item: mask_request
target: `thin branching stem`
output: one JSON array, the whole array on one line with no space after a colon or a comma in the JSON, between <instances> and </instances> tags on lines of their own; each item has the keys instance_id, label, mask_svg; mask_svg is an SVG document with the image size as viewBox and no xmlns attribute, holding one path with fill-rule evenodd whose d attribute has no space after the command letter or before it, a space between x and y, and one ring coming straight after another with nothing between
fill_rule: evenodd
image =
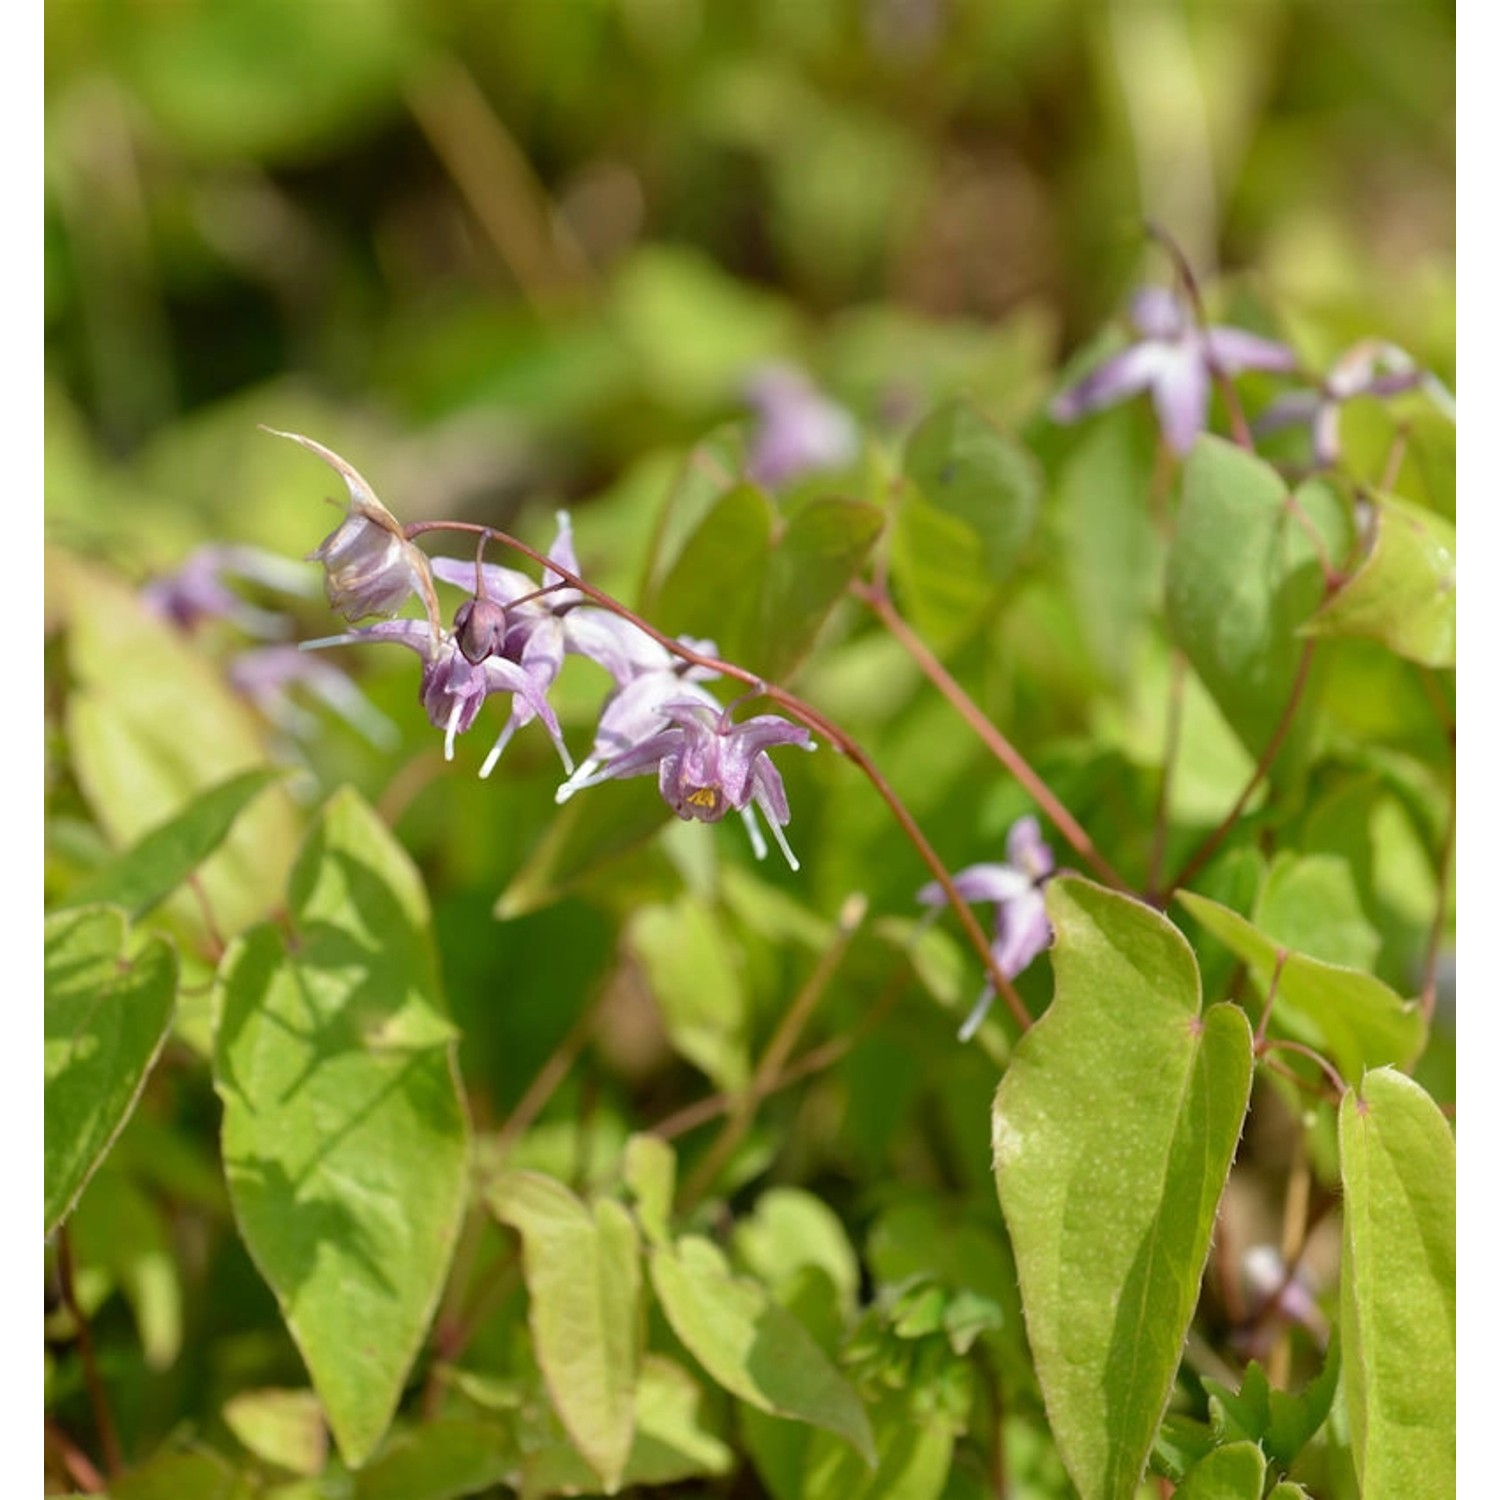
<instances>
[{"instance_id":1,"label":"thin branching stem","mask_svg":"<svg viewBox=\"0 0 1500 1500\"><path fill-rule=\"evenodd\" d=\"M111 1481L123 1472L123 1461L115 1424L98 1364L90 1322L77 1297L71 1243L67 1226L57 1229L56 1247L58 1280L62 1301L76 1323L78 1348L87 1392L103 1455L105 1470Z\"/></svg>"},{"instance_id":2,"label":"thin branching stem","mask_svg":"<svg viewBox=\"0 0 1500 1500\"><path fill-rule=\"evenodd\" d=\"M1271 1051L1282 1050L1294 1052L1307 1058L1320 1068L1333 1087L1335 1099L1341 1099L1348 1090L1348 1086L1333 1064L1312 1048L1290 1039L1280 1038L1266 1038L1257 1044L1256 1051L1258 1056L1266 1057Z\"/></svg>"},{"instance_id":3,"label":"thin branching stem","mask_svg":"<svg viewBox=\"0 0 1500 1500\"><path fill-rule=\"evenodd\" d=\"M1290 695L1281 715L1246 784L1227 815L1205 838L1168 885L1158 904L1164 906L1174 892L1187 884L1201 872L1239 821L1251 797L1266 776L1289 731L1304 692L1316 643L1311 639L1304 644Z\"/></svg>"},{"instance_id":4,"label":"thin branching stem","mask_svg":"<svg viewBox=\"0 0 1500 1500\"><path fill-rule=\"evenodd\" d=\"M624 604L525 543L493 527L457 521L413 522L404 528L409 541L427 533L449 531L471 534L485 533L558 576L589 599L626 620L682 660L740 682L777 705L822 736L836 750L853 763L872 784L945 893L989 977L1024 1031L1032 1020L1013 985L995 959L981 925L954 885L953 877L895 791L857 741L804 700L744 668L692 648L662 632Z\"/></svg>"},{"instance_id":5,"label":"thin branching stem","mask_svg":"<svg viewBox=\"0 0 1500 1500\"><path fill-rule=\"evenodd\" d=\"M1131 888L1100 853L1074 817L1006 737L980 709L894 607L888 595L872 585L857 582L850 587L855 596L865 603L990 751L1023 786L1058 829L1059 833L1100 878L1116 889L1128 892Z\"/></svg>"},{"instance_id":6,"label":"thin branching stem","mask_svg":"<svg viewBox=\"0 0 1500 1500\"><path fill-rule=\"evenodd\" d=\"M679 1193L678 1210L686 1214L699 1203L743 1139L761 1101L773 1092L801 1035L824 996L868 910L864 896L851 896L839 920L837 932L780 1020L748 1084L740 1094L722 1128Z\"/></svg>"}]
</instances>

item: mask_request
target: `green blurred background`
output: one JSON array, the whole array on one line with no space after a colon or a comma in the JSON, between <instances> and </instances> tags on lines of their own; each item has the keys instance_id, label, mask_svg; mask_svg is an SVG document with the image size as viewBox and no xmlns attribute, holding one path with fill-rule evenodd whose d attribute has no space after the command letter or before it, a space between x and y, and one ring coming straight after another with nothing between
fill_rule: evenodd
<instances>
[{"instance_id":1,"label":"green blurred background","mask_svg":"<svg viewBox=\"0 0 1500 1500\"><path fill-rule=\"evenodd\" d=\"M799 358L867 419L962 384L1013 410L1037 401L1032 375L1097 329L1140 275L1166 271L1139 233L1143 214L1168 225L1204 272L1245 269L1314 365L1350 339L1378 330L1452 379L1455 13L1429 0L734 0L51 0L46 9L46 314L52 516L111 531L119 510L86 501L90 468L145 481L140 505L166 499L163 536L130 527L139 566L161 566L187 540L170 517L185 504L212 528L269 539L254 520L229 519L245 492L163 450L220 411L228 434L251 430L250 415L287 427L325 406L427 441L402 472L416 509L495 504L538 492L589 495L650 453L739 411L744 371L769 354Z\"/></svg>"}]
</instances>

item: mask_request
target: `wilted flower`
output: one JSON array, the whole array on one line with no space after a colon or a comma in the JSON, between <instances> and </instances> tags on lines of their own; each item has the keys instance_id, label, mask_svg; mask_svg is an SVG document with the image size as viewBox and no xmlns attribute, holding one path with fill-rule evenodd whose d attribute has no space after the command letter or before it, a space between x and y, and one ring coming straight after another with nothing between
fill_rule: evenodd
<instances>
[{"instance_id":1,"label":"wilted flower","mask_svg":"<svg viewBox=\"0 0 1500 1500\"><path fill-rule=\"evenodd\" d=\"M1358 397L1386 398L1420 387L1450 419L1454 414L1452 396L1435 376L1421 369L1406 352L1391 344L1370 338L1354 345L1336 360L1319 388L1291 392L1273 402L1256 422L1256 433L1263 434L1305 423L1312 431L1314 461L1320 468L1335 465L1341 457L1339 422L1341 406Z\"/></svg>"},{"instance_id":2,"label":"wilted flower","mask_svg":"<svg viewBox=\"0 0 1500 1500\"><path fill-rule=\"evenodd\" d=\"M821 394L800 371L785 365L771 365L755 373L746 385L745 397L757 418L751 437L746 472L755 483L774 488L807 473L837 468L852 461L859 447L856 425L847 411Z\"/></svg>"},{"instance_id":3,"label":"wilted flower","mask_svg":"<svg viewBox=\"0 0 1500 1500\"><path fill-rule=\"evenodd\" d=\"M291 439L318 455L344 479L350 497L346 517L308 558L324 565L326 594L331 607L351 621L374 615L394 615L414 592L421 599L434 635L440 630L440 618L427 556L407 538L398 520L378 499L369 485L351 465L323 445L303 435L266 428L268 432Z\"/></svg>"},{"instance_id":4,"label":"wilted flower","mask_svg":"<svg viewBox=\"0 0 1500 1500\"><path fill-rule=\"evenodd\" d=\"M1291 1271L1277 1248L1265 1243L1249 1247L1242 1257L1241 1268L1249 1302L1247 1322L1231 1335L1235 1344L1247 1357L1266 1359L1281 1327L1289 1324L1303 1327L1321 1348L1328 1345L1329 1325L1315 1298L1314 1287L1302 1263Z\"/></svg>"},{"instance_id":5,"label":"wilted flower","mask_svg":"<svg viewBox=\"0 0 1500 1500\"><path fill-rule=\"evenodd\" d=\"M768 852L753 810L758 807L769 823L776 842L793 870L800 868L781 830L790 820L782 778L766 753L773 745L788 744L809 750L815 748L807 729L775 715L759 715L737 725L704 691L683 683L675 697L644 708L630 698L629 686L611 704L622 742L651 723L655 726L645 737L605 759L590 775L571 778L565 795L607 780L657 773L662 796L679 818L717 823L731 808L740 811L758 860ZM658 689L648 678L638 689L646 699Z\"/></svg>"},{"instance_id":6,"label":"wilted flower","mask_svg":"<svg viewBox=\"0 0 1500 1500\"><path fill-rule=\"evenodd\" d=\"M303 567L284 558L248 545L215 543L201 546L188 555L174 572L147 580L140 594L149 609L188 630L209 619L223 619L248 634L269 640L288 633L290 622L282 614L253 606L228 585L227 578L237 578L280 592L305 596L308 591Z\"/></svg>"},{"instance_id":7,"label":"wilted flower","mask_svg":"<svg viewBox=\"0 0 1500 1500\"><path fill-rule=\"evenodd\" d=\"M1041 887L1055 867L1051 850L1042 840L1037 819L1027 815L1012 825L1006 840L1007 863L978 863L957 873L952 881L960 896L967 901L995 903L995 935L990 949L997 967L1009 980L1021 973L1050 942L1051 932ZM988 982L959 1032L959 1039L966 1042L978 1029L995 995L994 985ZM939 882L932 882L920 888L916 900L935 909L947 904L949 897Z\"/></svg>"},{"instance_id":8,"label":"wilted flower","mask_svg":"<svg viewBox=\"0 0 1500 1500\"><path fill-rule=\"evenodd\" d=\"M1251 369L1289 373L1297 368L1296 356L1284 345L1238 329L1222 327L1198 328L1180 297L1165 287L1147 287L1136 291L1129 315L1138 337L1124 351L1110 358L1055 397L1049 409L1053 420L1065 423L1149 389L1162 433L1174 453L1185 455L1205 425L1213 374L1231 375Z\"/></svg>"}]
</instances>

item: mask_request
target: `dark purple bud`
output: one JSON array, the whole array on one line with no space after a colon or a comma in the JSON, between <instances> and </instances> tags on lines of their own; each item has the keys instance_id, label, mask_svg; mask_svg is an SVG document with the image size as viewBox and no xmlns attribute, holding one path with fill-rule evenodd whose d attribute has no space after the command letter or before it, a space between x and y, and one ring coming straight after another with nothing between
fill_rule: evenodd
<instances>
[{"instance_id":1,"label":"dark purple bud","mask_svg":"<svg viewBox=\"0 0 1500 1500\"><path fill-rule=\"evenodd\" d=\"M476 664L500 653L504 645L507 627L506 611L500 604L487 598L472 598L460 605L454 616L453 629L459 649L470 663Z\"/></svg>"}]
</instances>

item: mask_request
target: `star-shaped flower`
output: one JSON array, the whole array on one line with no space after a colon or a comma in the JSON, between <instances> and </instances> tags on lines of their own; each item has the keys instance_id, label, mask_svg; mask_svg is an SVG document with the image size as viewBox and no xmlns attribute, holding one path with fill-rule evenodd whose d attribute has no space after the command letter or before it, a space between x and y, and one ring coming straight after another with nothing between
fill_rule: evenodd
<instances>
[{"instance_id":1,"label":"star-shaped flower","mask_svg":"<svg viewBox=\"0 0 1500 1500\"><path fill-rule=\"evenodd\" d=\"M1054 870L1052 851L1042 840L1037 819L1027 815L1013 824L1007 836L1006 863L981 863L966 868L953 876L953 884L964 901L995 903L995 935L990 949L998 968L1009 980L1018 976L1049 943L1052 935L1041 886ZM968 1041L978 1029L995 995L994 986L988 982L959 1032L959 1040ZM921 887L916 900L935 909L948 904L948 894L937 881Z\"/></svg>"},{"instance_id":2,"label":"star-shaped flower","mask_svg":"<svg viewBox=\"0 0 1500 1500\"><path fill-rule=\"evenodd\" d=\"M1284 345L1232 327L1198 328L1181 299L1166 287L1141 288L1132 299L1130 318L1138 337L1124 351L1108 359L1055 397L1048 411L1055 421L1067 423L1149 389L1164 439L1177 455L1185 455L1206 424L1210 390L1215 373L1227 376L1251 369L1286 373L1297 369L1296 356Z\"/></svg>"}]
</instances>

